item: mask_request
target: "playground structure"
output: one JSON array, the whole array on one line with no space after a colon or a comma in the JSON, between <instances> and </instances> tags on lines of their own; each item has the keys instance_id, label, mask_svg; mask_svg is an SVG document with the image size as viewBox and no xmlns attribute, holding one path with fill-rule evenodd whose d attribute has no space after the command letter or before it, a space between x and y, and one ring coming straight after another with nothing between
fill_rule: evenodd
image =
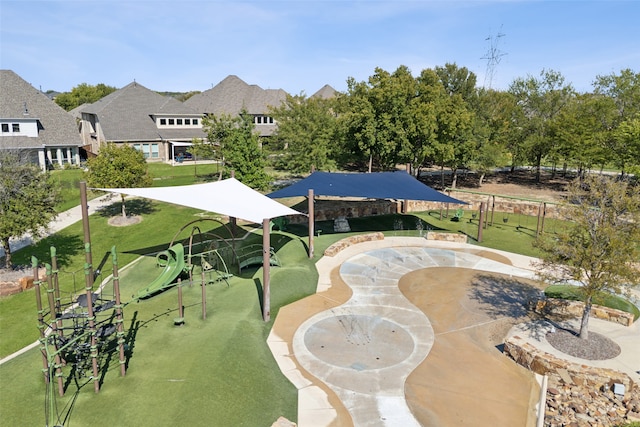
<instances>
[{"instance_id":1,"label":"playground structure","mask_svg":"<svg viewBox=\"0 0 640 427\"><path fill-rule=\"evenodd\" d=\"M224 281L229 286L228 280L234 275L231 269L241 275L244 268L263 263L263 246L258 244L240 245L240 240L235 238L232 228L215 218L200 218L184 225L176 232L167 249L156 254L156 265L164 270L147 286L139 291L134 297L140 299L146 299L176 285L178 280L184 278L190 284L194 284L199 274L203 285ZM225 231L226 236L210 231L203 232L199 223L210 222L218 223ZM279 266L280 262L273 247L269 248L271 266ZM178 237L191 226L189 237L178 242Z\"/></svg>"},{"instance_id":2,"label":"playground structure","mask_svg":"<svg viewBox=\"0 0 640 427\"><path fill-rule=\"evenodd\" d=\"M71 291L61 291L57 258L55 246L50 248L51 263L44 263L47 275L39 277L40 260L32 256L32 262L38 319L39 339L42 361L42 370L46 386L45 411L47 426L65 426L66 418L58 411L55 393L62 397L73 382L79 388L93 381L95 393L99 391L100 383L111 360L117 351L121 376L125 376L128 354L128 348L124 320L124 309L129 303L147 300L177 285L179 318L174 319L174 325L184 325L184 316L182 298L182 285L198 283L198 275L202 286L202 317L206 319L206 285L222 281L227 282L234 275L229 270L229 266L236 268L238 273L251 265L262 263L262 246L251 244L236 248L236 241L226 224L216 220L206 218L193 221L182 227L175 235L167 249L155 254L155 264L163 270L150 284L137 291L129 301L123 303L120 296L120 283L115 245L111 250L113 273L98 289L94 288L95 273L90 262L84 264L85 287L81 289L76 288L74 273L74 285ZM227 228L229 238L210 232L202 232L199 223L205 221L216 221ZM192 227L189 237L180 242L176 238L188 227ZM274 249L270 247L271 265L279 265ZM90 243L85 243L85 253L89 254L91 249Z\"/></svg>"},{"instance_id":3,"label":"playground structure","mask_svg":"<svg viewBox=\"0 0 640 427\"><path fill-rule=\"evenodd\" d=\"M43 279L38 275L39 259L32 257L33 270L44 377L49 389L56 382L59 395L64 396L65 384L72 380L79 381L83 378L95 381L95 391L99 390L98 378L102 351L118 345L121 376L125 375L124 307L128 304L150 298L178 285L179 300L181 300L181 285L186 284L195 284L199 275L202 288L203 319L206 318L205 285L223 281L229 286L228 279L232 277L229 267L235 267L238 273L251 265L263 263L262 245L253 244L237 247L237 242L228 226L216 219L202 218L185 224L175 235L167 249L156 254L155 258L156 266L163 270L146 286L137 291L127 303L121 303L116 248L112 246L111 255L113 266L112 289L109 294L105 285L94 291L93 280L94 273L90 263L85 263L84 272L87 284L82 291L74 290L63 296L60 290L56 248L51 246L51 263L45 263L46 275ZM202 232L199 223L209 221L217 222L224 227L229 238L212 232ZM273 248L269 248L271 266L281 265ZM179 301L179 317L175 324L184 324L183 303ZM179 234L192 226L188 239L177 241ZM90 253L90 243L85 243L85 252Z\"/></svg>"},{"instance_id":4,"label":"playground structure","mask_svg":"<svg viewBox=\"0 0 640 427\"><path fill-rule=\"evenodd\" d=\"M93 278L88 278L94 274L89 264L85 264L84 272L88 283L83 292L72 292L67 295L62 294L59 283L56 248L50 247L51 263L45 263L46 273L46 280L41 280L38 271L38 259L32 256L32 262L38 318L39 340L43 364L42 370L47 387L45 412L48 425L59 425L58 413L56 409L55 388L60 396L64 395L66 387L74 380L76 384L93 381L96 393L100 387L100 369L108 355L118 349L121 376L125 376L125 339L123 305L120 299L117 259L115 247L111 250L113 265L112 292L108 294L106 288L102 288L97 291L93 290ZM90 251L90 246L86 243L84 251ZM46 305L42 297L43 289L46 296Z\"/></svg>"}]
</instances>

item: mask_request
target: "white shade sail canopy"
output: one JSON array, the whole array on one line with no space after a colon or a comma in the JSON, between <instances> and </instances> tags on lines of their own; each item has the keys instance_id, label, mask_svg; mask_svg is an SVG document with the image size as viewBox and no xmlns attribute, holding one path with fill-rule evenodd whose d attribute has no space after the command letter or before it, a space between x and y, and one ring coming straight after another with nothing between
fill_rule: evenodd
<instances>
[{"instance_id":1,"label":"white shade sail canopy","mask_svg":"<svg viewBox=\"0 0 640 427\"><path fill-rule=\"evenodd\" d=\"M234 178L208 183L183 186L144 188L95 188L98 190L145 198L180 205L228 216L248 221L253 223L262 224L263 220L284 216L303 214L276 201L243 184Z\"/></svg>"}]
</instances>

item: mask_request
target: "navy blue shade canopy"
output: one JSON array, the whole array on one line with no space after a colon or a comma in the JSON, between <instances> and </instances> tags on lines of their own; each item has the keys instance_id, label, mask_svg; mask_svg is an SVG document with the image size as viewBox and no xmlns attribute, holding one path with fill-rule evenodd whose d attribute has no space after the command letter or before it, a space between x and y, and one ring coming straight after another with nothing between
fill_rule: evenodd
<instances>
[{"instance_id":1,"label":"navy blue shade canopy","mask_svg":"<svg viewBox=\"0 0 640 427\"><path fill-rule=\"evenodd\" d=\"M342 173L314 172L308 177L280 190L266 195L271 198L278 198L304 196L308 196L309 189L313 189L314 196L357 197L372 199L393 199L429 201L446 203L463 204L468 204L439 192L417 180L406 172L399 171L397 172L358 173Z\"/></svg>"}]
</instances>

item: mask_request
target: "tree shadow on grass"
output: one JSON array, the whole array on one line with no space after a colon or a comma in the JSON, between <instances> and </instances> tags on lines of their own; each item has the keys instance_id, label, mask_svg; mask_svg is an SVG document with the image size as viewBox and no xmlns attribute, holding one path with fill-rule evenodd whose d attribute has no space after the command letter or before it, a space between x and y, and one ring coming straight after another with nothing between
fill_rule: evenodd
<instances>
[{"instance_id":1,"label":"tree shadow on grass","mask_svg":"<svg viewBox=\"0 0 640 427\"><path fill-rule=\"evenodd\" d=\"M130 199L125 201L125 208L127 216L147 215L153 213L157 210L151 200L140 198ZM100 216L108 218L123 214L122 213L122 201L120 200L102 208L97 211Z\"/></svg>"},{"instance_id":2,"label":"tree shadow on grass","mask_svg":"<svg viewBox=\"0 0 640 427\"><path fill-rule=\"evenodd\" d=\"M74 257L84 251L84 241L80 236L74 235L68 235L63 232L54 234L43 239L34 244L17 251L13 255L14 263L27 266L31 266L31 257L34 256L38 259L39 263L51 263L51 246L55 247L58 267L62 268L69 265Z\"/></svg>"}]
</instances>

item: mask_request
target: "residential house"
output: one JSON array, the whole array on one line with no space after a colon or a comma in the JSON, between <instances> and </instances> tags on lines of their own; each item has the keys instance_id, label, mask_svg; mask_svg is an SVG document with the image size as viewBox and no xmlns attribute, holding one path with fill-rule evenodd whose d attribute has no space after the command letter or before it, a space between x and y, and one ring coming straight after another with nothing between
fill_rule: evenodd
<instances>
[{"instance_id":1,"label":"residential house","mask_svg":"<svg viewBox=\"0 0 640 427\"><path fill-rule=\"evenodd\" d=\"M81 117L80 133L83 141L90 149L91 153L98 153L101 145L107 142L122 144L126 143L143 152L148 161L163 161L168 162L180 159L188 153L188 148L194 138L207 138L202 128L202 114L172 97L164 96L145 87L134 81L128 85L108 95L96 102L85 106L77 111Z\"/></svg>"},{"instance_id":2,"label":"residential house","mask_svg":"<svg viewBox=\"0 0 640 427\"><path fill-rule=\"evenodd\" d=\"M263 89L256 85L250 85L234 75L230 75L214 87L191 97L183 103L189 107L204 114L220 115L224 114L236 116L244 109L253 117L255 128L263 138L273 134L277 127L273 118L268 115L269 106L279 107L286 99L287 93L281 89Z\"/></svg>"},{"instance_id":3,"label":"residential house","mask_svg":"<svg viewBox=\"0 0 640 427\"><path fill-rule=\"evenodd\" d=\"M329 99L335 97L337 92L333 87L327 84L324 86L311 96L311 98Z\"/></svg>"},{"instance_id":4,"label":"residential house","mask_svg":"<svg viewBox=\"0 0 640 427\"><path fill-rule=\"evenodd\" d=\"M0 150L15 150L26 154L31 161L37 164L43 169L68 165L79 165L81 160L80 149L82 143L74 117L60 107L45 94L28 83L11 70L0 70Z\"/></svg>"}]
</instances>

